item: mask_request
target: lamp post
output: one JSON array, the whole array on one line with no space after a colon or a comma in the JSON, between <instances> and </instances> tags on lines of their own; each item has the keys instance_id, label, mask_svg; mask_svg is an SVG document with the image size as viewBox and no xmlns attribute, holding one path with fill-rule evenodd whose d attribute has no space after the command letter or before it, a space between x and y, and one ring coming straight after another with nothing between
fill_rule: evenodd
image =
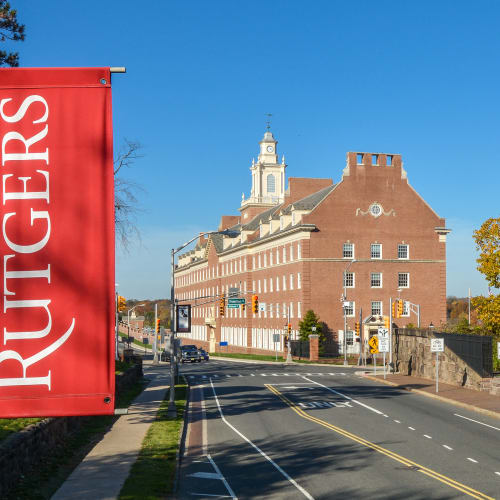
<instances>
[{"instance_id":1,"label":"lamp post","mask_svg":"<svg viewBox=\"0 0 500 500\"><path fill-rule=\"evenodd\" d=\"M130 340L129 342L130 334L130 312L131 312L137 307L143 306L146 304L137 304L127 311L127 318L128 334L127 341L130 347Z\"/></svg>"},{"instance_id":2,"label":"lamp post","mask_svg":"<svg viewBox=\"0 0 500 500\"><path fill-rule=\"evenodd\" d=\"M343 296L343 302L344 324L343 346L344 352L344 366L348 366L347 355L347 322L346 311L347 307L346 302L347 302L346 279L347 272L351 265L356 262L354 258L348 265L345 269L343 275L343 287L344 291Z\"/></svg>"},{"instance_id":3,"label":"lamp post","mask_svg":"<svg viewBox=\"0 0 500 500\"><path fill-rule=\"evenodd\" d=\"M170 380L169 403L167 412L168 416L175 417L177 414L175 402L175 381L177 361L174 353L176 337L176 319L175 315L176 311L175 302L175 255L194 241L202 236L218 234L230 237L237 237L241 232L233 230L227 229L222 231L211 231L199 233L199 234L177 248L171 250L171 316L170 327L171 331L170 338Z\"/></svg>"}]
</instances>

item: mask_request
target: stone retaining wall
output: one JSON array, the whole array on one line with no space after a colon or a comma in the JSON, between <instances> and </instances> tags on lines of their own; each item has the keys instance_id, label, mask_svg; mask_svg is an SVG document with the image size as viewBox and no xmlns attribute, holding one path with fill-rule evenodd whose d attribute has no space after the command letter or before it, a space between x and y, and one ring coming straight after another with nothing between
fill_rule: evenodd
<instances>
[{"instance_id":1,"label":"stone retaining wall","mask_svg":"<svg viewBox=\"0 0 500 500\"><path fill-rule=\"evenodd\" d=\"M469 359L465 356L453 351L449 346L455 338L455 334L440 333L432 331L398 329L394 334L393 354L396 370L405 375L413 375L430 379L435 379L436 363L436 354L430 352L430 340L435 337L445 339L445 350L439 354L439 380L443 382L458 386L462 386L474 389L481 390L484 380L484 373L481 373L481 360L474 358L474 360ZM467 342L488 346L488 341L491 337L485 338L476 336L462 335L459 340ZM487 348L482 355L488 356Z\"/></svg>"},{"instance_id":2,"label":"stone retaining wall","mask_svg":"<svg viewBox=\"0 0 500 500\"><path fill-rule=\"evenodd\" d=\"M18 432L12 434L0 443L0 498L4 497L17 483L20 477L28 474L30 470L52 453L55 447L62 444L70 434L78 430L87 419L93 417L58 417L48 418L27 427ZM116 388L115 393L116 397L131 386L135 381L142 377L142 363L135 365L122 375L117 375L115 384Z\"/></svg>"}]
</instances>

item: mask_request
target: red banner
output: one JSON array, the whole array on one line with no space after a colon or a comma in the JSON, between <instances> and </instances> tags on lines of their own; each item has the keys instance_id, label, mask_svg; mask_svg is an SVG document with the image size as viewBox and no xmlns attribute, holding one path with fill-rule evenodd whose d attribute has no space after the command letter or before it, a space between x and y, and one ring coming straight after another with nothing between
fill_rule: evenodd
<instances>
[{"instance_id":1,"label":"red banner","mask_svg":"<svg viewBox=\"0 0 500 500\"><path fill-rule=\"evenodd\" d=\"M1 217L2 232L0 238L3 305L0 328L0 417L112 414L114 409L114 208L112 140L111 89L109 68L75 69L17 69L0 69L0 121L2 194Z\"/></svg>"}]
</instances>

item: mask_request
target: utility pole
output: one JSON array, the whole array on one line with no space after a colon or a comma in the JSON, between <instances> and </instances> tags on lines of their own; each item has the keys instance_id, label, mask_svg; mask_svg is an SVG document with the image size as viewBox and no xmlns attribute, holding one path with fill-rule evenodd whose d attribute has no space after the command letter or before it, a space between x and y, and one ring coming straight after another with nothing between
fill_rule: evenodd
<instances>
[{"instance_id":1,"label":"utility pole","mask_svg":"<svg viewBox=\"0 0 500 500\"><path fill-rule=\"evenodd\" d=\"M158 316L157 309L157 303L155 303L155 321L154 325L155 325L154 330L154 334L153 355L153 364L158 364L158 333L156 330L157 320Z\"/></svg>"}]
</instances>

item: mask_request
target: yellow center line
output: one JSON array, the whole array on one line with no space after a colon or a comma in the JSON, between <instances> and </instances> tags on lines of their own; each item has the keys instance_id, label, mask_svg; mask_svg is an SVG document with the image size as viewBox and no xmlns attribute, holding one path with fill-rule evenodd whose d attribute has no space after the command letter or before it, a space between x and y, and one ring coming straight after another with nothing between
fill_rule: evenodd
<instances>
[{"instance_id":1,"label":"yellow center line","mask_svg":"<svg viewBox=\"0 0 500 500\"><path fill-rule=\"evenodd\" d=\"M473 489L433 470L418 464L406 458L354 434L318 418L310 415L305 412L280 392L280 391L270 384L265 384L266 388L276 395L301 417L323 426L358 443L374 450L409 467L415 468L415 470L452 487L474 498L480 499L495 500L494 498Z\"/></svg>"}]
</instances>

